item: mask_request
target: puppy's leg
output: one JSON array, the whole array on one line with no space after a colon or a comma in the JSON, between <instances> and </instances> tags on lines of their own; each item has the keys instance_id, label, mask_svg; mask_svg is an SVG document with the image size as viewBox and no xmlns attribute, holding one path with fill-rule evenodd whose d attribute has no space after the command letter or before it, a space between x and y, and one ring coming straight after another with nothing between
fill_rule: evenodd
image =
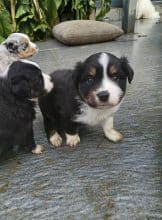
<instances>
[{"instance_id":1,"label":"puppy's leg","mask_svg":"<svg viewBox=\"0 0 162 220\"><path fill-rule=\"evenodd\" d=\"M123 135L117 131L113 128L113 117L109 117L102 125L105 136L111 141L115 143L116 143L122 140L123 139Z\"/></svg>"},{"instance_id":2,"label":"puppy's leg","mask_svg":"<svg viewBox=\"0 0 162 220\"><path fill-rule=\"evenodd\" d=\"M80 138L78 132L78 124L74 122L73 122L70 120L66 121L64 121L65 132L66 140L66 145L70 146L72 148L76 147L77 144L80 143Z\"/></svg>"},{"instance_id":3,"label":"puppy's leg","mask_svg":"<svg viewBox=\"0 0 162 220\"><path fill-rule=\"evenodd\" d=\"M57 147L61 146L62 142L62 138L61 137L57 131L56 126L57 126L57 122L52 121L46 117L44 117L44 126L48 141L54 146Z\"/></svg>"},{"instance_id":4,"label":"puppy's leg","mask_svg":"<svg viewBox=\"0 0 162 220\"><path fill-rule=\"evenodd\" d=\"M43 150L44 149L42 145L37 144L37 146L35 143L33 130L32 125L28 132L26 136L25 140L24 140L22 145L29 151L35 154L41 154Z\"/></svg>"}]
</instances>

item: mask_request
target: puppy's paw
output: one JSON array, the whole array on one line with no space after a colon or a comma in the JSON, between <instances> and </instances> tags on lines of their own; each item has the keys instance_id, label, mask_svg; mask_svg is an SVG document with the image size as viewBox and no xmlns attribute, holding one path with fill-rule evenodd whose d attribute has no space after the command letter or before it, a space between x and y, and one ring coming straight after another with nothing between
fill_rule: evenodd
<instances>
[{"instance_id":1,"label":"puppy's paw","mask_svg":"<svg viewBox=\"0 0 162 220\"><path fill-rule=\"evenodd\" d=\"M80 138L78 134L72 135L66 133L65 136L66 134L66 145L67 145L73 148L76 147L77 144L80 143Z\"/></svg>"},{"instance_id":2,"label":"puppy's paw","mask_svg":"<svg viewBox=\"0 0 162 220\"><path fill-rule=\"evenodd\" d=\"M111 141L115 143L116 143L120 142L123 138L123 135L119 132L114 129L109 129L111 130L107 130L105 133L105 136Z\"/></svg>"},{"instance_id":3,"label":"puppy's paw","mask_svg":"<svg viewBox=\"0 0 162 220\"><path fill-rule=\"evenodd\" d=\"M62 139L60 135L56 132L49 138L51 139L49 139L51 144L56 147L60 147L62 143Z\"/></svg>"},{"instance_id":4,"label":"puppy's paw","mask_svg":"<svg viewBox=\"0 0 162 220\"><path fill-rule=\"evenodd\" d=\"M37 144L35 148L35 149L32 150L32 153L35 154L41 154L44 149L45 148L41 145Z\"/></svg>"}]
</instances>

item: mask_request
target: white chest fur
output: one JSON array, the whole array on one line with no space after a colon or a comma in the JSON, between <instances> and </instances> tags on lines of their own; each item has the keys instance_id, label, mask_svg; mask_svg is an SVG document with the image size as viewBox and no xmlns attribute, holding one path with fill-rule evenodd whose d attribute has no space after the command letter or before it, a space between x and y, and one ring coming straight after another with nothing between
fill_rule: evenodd
<instances>
[{"instance_id":1,"label":"white chest fur","mask_svg":"<svg viewBox=\"0 0 162 220\"><path fill-rule=\"evenodd\" d=\"M81 105L80 114L76 115L74 119L72 120L78 122L92 126L94 126L103 122L108 118L112 116L118 109L120 105L120 104L116 106L109 109L96 109L91 107L87 104L86 103L82 103Z\"/></svg>"}]
</instances>

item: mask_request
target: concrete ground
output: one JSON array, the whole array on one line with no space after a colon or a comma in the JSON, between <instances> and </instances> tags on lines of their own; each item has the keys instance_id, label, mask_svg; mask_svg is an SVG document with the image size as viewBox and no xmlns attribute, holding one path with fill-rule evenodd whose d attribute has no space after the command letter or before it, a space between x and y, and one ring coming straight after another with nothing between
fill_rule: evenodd
<instances>
[{"instance_id":1,"label":"concrete ground","mask_svg":"<svg viewBox=\"0 0 162 220\"><path fill-rule=\"evenodd\" d=\"M135 71L135 76L132 84L128 86L127 94L125 100L116 115L115 122L115 127L124 134L125 138L121 143L113 144L105 139L101 128L88 128L82 132L81 138L81 142L75 150L71 150L65 145L57 149L50 146L47 141L43 128L42 117L37 107L37 118L34 124L35 138L38 143L44 144L45 150L42 155L34 155L21 152L17 154L11 155L7 159L0 162L0 219L3 220L37 219L42 220L110 220L147 220L162 219L162 115L162 22L150 21L138 21L136 24L136 34L123 36L116 41L90 45L71 47L65 46L57 42L53 39L43 42L38 43L40 50L33 60L39 63L43 70L48 73L58 68L66 68L73 67L76 62L84 59L91 54L101 51L111 52L118 56L126 55Z\"/></svg>"}]
</instances>

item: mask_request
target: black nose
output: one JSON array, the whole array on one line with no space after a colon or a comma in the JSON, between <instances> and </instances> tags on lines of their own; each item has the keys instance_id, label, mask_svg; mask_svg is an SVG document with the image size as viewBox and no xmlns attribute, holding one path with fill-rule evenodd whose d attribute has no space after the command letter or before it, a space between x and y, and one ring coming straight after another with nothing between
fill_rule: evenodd
<instances>
[{"instance_id":1,"label":"black nose","mask_svg":"<svg viewBox=\"0 0 162 220\"><path fill-rule=\"evenodd\" d=\"M102 91L97 94L97 95L100 101L105 102L108 100L109 94L107 91Z\"/></svg>"}]
</instances>

